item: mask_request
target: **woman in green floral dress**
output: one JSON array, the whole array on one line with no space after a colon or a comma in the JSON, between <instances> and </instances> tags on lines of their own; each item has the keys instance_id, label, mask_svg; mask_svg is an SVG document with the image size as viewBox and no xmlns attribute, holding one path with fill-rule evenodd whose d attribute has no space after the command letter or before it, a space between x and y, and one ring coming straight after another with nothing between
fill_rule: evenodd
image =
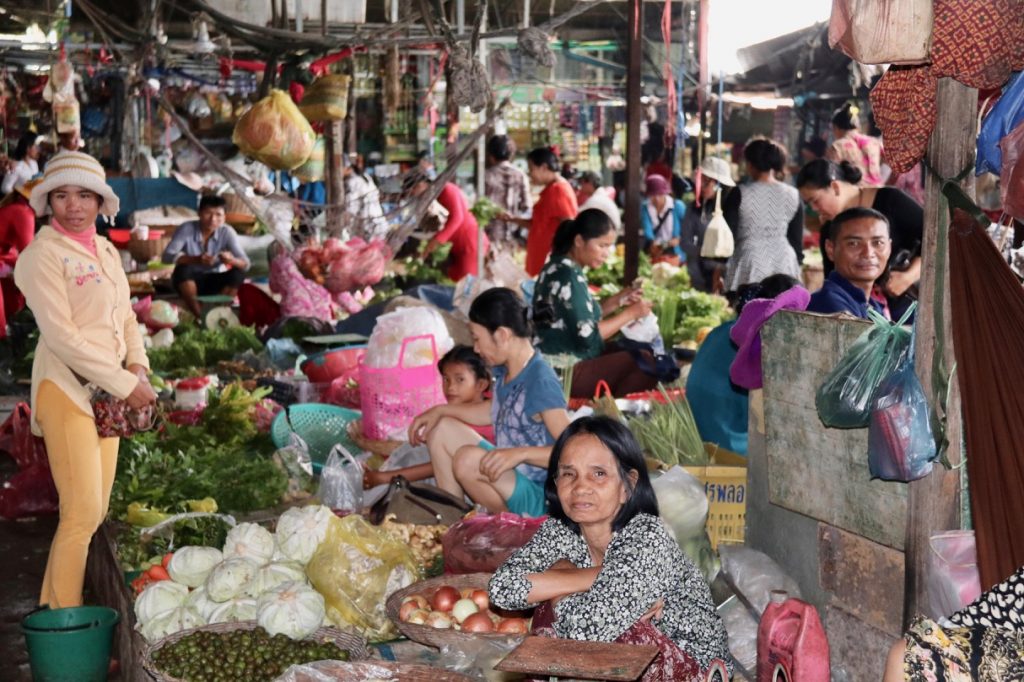
<instances>
[{"instance_id":1,"label":"woman in green floral dress","mask_svg":"<svg viewBox=\"0 0 1024 682\"><path fill-rule=\"evenodd\" d=\"M582 268L600 267L615 246L616 236L612 222L602 210L588 208L572 220L566 220L559 226L553 241L552 253L538 277L534 295L534 322L538 332L542 352L549 355L570 354L580 359L574 367L572 396L593 397L598 381L605 380L615 395L651 389L656 385L656 379L639 369L632 354L604 343L626 326L648 315L652 305L642 297L638 287L629 287L599 303L590 291Z\"/></svg>"}]
</instances>

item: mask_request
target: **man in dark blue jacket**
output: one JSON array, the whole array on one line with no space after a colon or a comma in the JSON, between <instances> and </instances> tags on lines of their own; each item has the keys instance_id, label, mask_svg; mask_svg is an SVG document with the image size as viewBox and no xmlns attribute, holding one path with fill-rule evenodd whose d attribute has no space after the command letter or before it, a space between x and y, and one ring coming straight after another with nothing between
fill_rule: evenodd
<instances>
[{"instance_id":1,"label":"man in dark blue jacket","mask_svg":"<svg viewBox=\"0 0 1024 682\"><path fill-rule=\"evenodd\" d=\"M834 261L835 269L829 275L821 289L812 294L807 311L827 314L844 312L856 317L867 319L870 307L885 315L885 305L871 296L876 282L884 273L891 250L891 241L888 221L884 215L874 209L856 206L841 213L833 219L830 236L824 243L827 255Z\"/></svg>"}]
</instances>

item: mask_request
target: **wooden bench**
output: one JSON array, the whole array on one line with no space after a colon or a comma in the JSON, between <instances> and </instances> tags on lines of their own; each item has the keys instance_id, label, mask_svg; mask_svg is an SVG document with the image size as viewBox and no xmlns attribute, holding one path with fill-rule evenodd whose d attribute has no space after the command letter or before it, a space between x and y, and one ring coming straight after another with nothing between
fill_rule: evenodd
<instances>
[{"instance_id":1,"label":"wooden bench","mask_svg":"<svg viewBox=\"0 0 1024 682\"><path fill-rule=\"evenodd\" d=\"M495 667L496 670L546 676L566 680L592 680L629 681L637 680L658 654L658 647L613 643L570 640L532 636L527 638Z\"/></svg>"}]
</instances>

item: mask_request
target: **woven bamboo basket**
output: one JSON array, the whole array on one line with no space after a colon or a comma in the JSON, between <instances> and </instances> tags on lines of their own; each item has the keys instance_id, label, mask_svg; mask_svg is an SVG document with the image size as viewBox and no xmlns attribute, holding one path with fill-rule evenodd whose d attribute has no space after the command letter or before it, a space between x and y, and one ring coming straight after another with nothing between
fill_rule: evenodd
<instances>
[{"instance_id":1,"label":"woven bamboo basket","mask_svg":"<svg viewBox=\"0 0 1024 682\"><path fill-rule=\"evenodd\" d=\"M386 613L404 636L413 641L440 649L446 644L471 641L477 638L504 640L510 638L520 638L526 636L495 633L467 633L452 629L437 629L424 625L418 625L401 621L399 617L399 613L403 599L418 594L428 596L441 587L448 585L461 591L465 588L482 589L486 590L491 573L474 573L462 575L447 575L419 582L391 594L386 601ZM503 612L505 616L531 617L532 611L511 613Z\"/></svg>"},{"instance_id":2,"label":"woven bamboo basket","mask_svg":"<svg viewBox=\"0 0 1024 682\"><path fill-rule=\"evenodd\" d=\"M403 444L402 441L392 440L376 440L366 437L363 433L361 420L355 420L348 425L348 433L351 440L361 449L381 456L386 458L392 454L397 448Z\"/></svg>"},{"instance_id":3,"label":"woven bamboo basket","mask_svg":"<svg viewBox=\"0 0 1024 682\"><path fill-rule=\"evenodd\" d=\"M258 626L257 621L244 621L232 623L219 623L186 630L167 636L148 646L142 653L142 665L156 682L185 682L180 679L161 672L154 663L153 657L161 649L197 632L225 633L240 630L255 630ZM328 627L321 627L306 639L332 643L349 653L350 660L363 660L369 657L365 640L352 634Z\"/></svg>"},{"instance_id":4,"label":"woven bamboo basket","mask_svg":"<svg viewBox=\"0 0 1024 682\"><path fill-rule=\"evenodd\" d=\"M336 682L363 682L368 679L389 681L393 680L405 682L471 682L472 678L458 673L435 667L415 664L380 661L365 661L352 663L327 661L315 664L314 669L322 675L326 675ZM324 678L300 674L295 674L295 682L316 682Z\"/></svg>"}]
</instances>

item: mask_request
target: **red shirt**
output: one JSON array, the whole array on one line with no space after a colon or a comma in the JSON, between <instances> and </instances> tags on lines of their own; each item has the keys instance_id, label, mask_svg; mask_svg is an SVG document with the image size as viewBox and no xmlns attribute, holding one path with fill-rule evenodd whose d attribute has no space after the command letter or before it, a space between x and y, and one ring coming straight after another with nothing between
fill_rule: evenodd
<instances>
[{"instance_id":1,"label":"red shirt","mask_svg":"<svg viewBox=\"0 0 1024 682\"><path fill-rule=\"evenodd\" d=\"M439 233L433 239L440 244L452 242L451 261L447 275L456 283L468 274L477 274L479 227L474 215L469 212L466 200L461 190L454 183L446 183L437 200L449 213L447 221ZM485 252L490 245L485 235L482 247Z\"/></svg>"},{"instance_id":2,"label":"red shirt","mask_svg":"<svg viewBox=\"0 0 1024 682\"><path fill-rule=\"evenodd\" d=\"M578 207L575 194L568 182L563 179L557 179L546 187L541 193L537 202L534 206L527 238L525 270L534 278L538 275L550 253L555 232L563 220L576 218Z\"/></svg>"},{"instance_id":3,"label":"red shirt","mask_svg":"<svg viewBox=\"0 0 1024 682\"><path fill-rule=\"evenodd\" d=\"M26 203L17 200L0 208L0 261L12 267L14 266L18 256L33 239L35 232L35 216L31 207Z\"/></svg>"}]
</instances>

